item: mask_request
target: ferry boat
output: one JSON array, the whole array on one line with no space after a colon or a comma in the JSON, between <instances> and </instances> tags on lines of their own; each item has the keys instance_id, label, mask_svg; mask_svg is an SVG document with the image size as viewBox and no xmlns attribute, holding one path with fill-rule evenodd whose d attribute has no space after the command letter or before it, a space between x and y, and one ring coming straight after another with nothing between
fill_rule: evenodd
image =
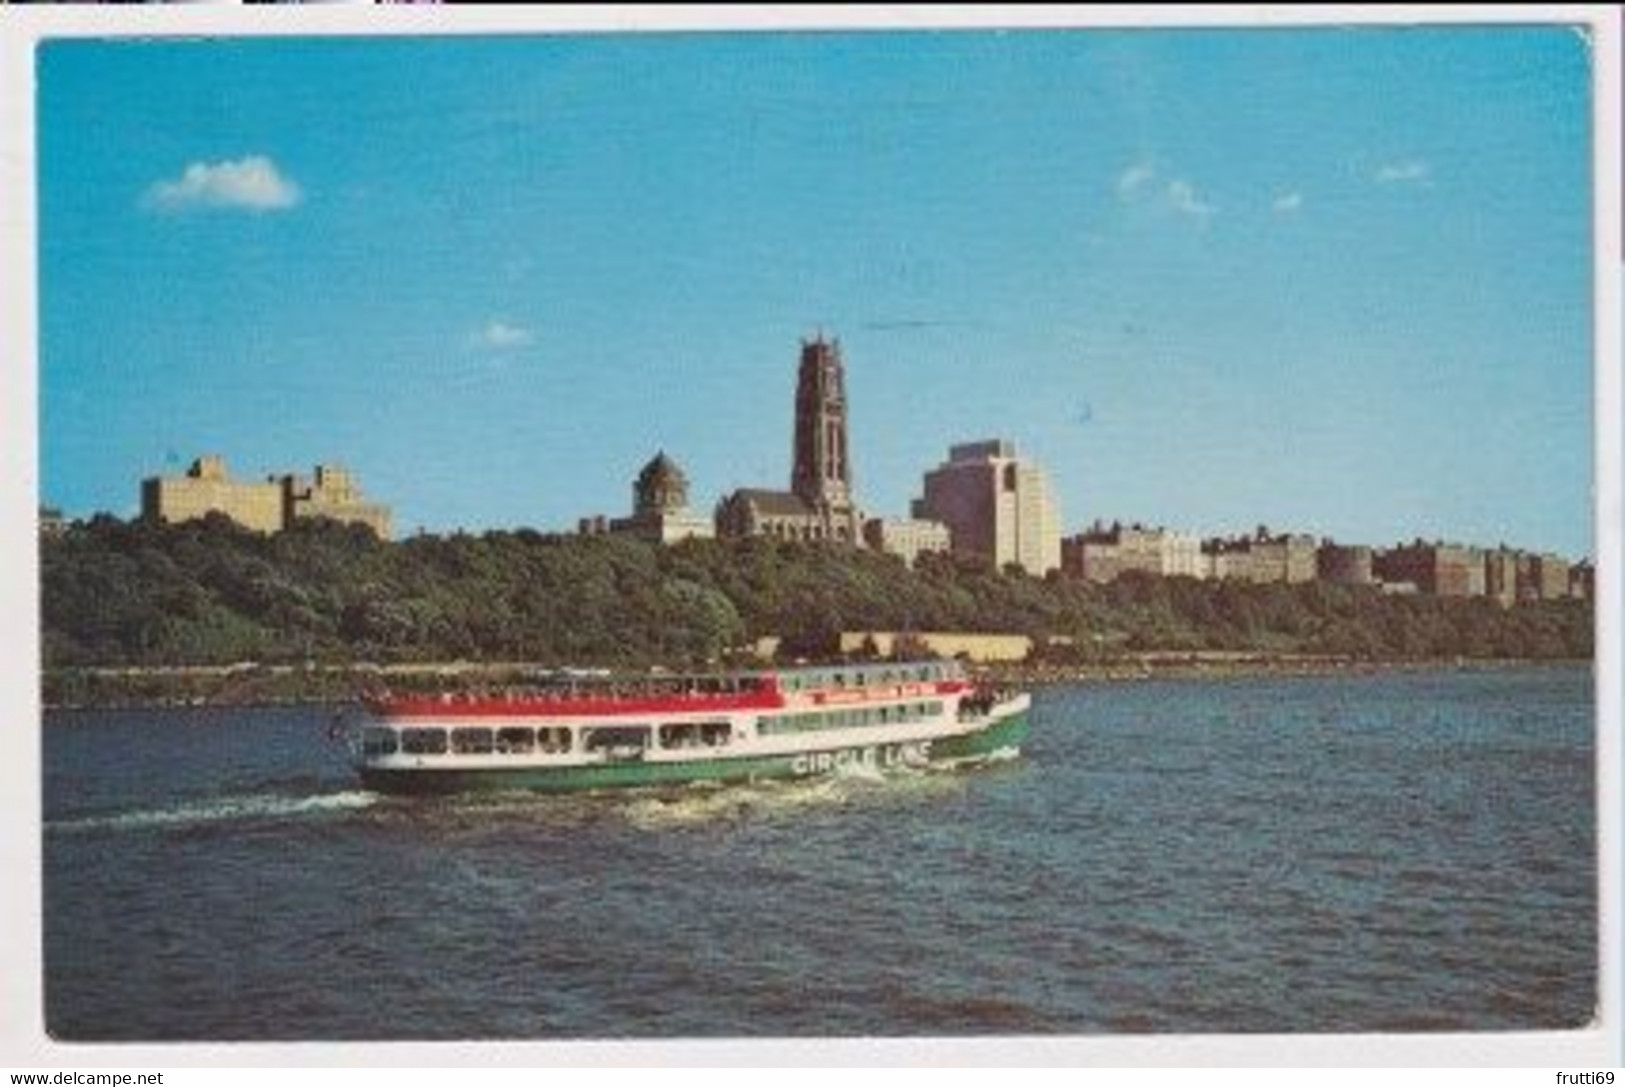
<instances>
[{"instance_id":1,"label":"ferry boat","mask_svg":"<svg viewBox=\"0 0 1625 1087\"><path fill-rule=\"evenodd\" d=\"M974 684L955 661L787 669L726 675L664 676L633 680L564 678L493 692L373 697L355 749L359 774L365 787L387 792L456 792L480 789L587 790L621 787L808 777L860 766L879 768L976 761L1018 752L1028 728L1030 695Z\"/></svg>"}]
</instances>

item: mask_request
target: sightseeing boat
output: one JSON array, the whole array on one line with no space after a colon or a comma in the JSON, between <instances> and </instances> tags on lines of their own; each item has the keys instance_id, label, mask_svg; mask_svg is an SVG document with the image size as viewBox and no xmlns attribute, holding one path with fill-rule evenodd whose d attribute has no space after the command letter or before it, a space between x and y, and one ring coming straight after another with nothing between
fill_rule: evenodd
<instances>
[{"instance_id":1,"label":"sightseeing boat","mask_svg":"<svg viewBox=\"0 0 1625 1087\"><path fill-rule=\"evenodd\" d=\"M885 768L978 761L1018 750L1027 732L1030 696L973 683L956 662L920 662L788 669L726 675L662 676L631 680L566 677L492 691L373 697L368 702L369 718L360 729L355 754L364 786L389 792L454 792L478 789L590 790L617 787L807 777L860 767Z\"/></svg>"}]
</instances>

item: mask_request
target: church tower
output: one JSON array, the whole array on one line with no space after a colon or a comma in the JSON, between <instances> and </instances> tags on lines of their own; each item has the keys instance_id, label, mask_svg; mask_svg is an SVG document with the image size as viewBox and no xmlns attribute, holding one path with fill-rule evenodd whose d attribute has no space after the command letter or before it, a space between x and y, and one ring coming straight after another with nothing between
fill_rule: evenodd
<instances>
[{"instance_id":1,"label":"church tower","mask_svg":"<svg viewBox=\"0 0 1625 1087\"><path fill-rule=\"evenodd\" d=\"M686 511L688 504L688 482L684 472L661 450L642 470L633 486L633 505L634 517L645 517Z\"/></svg>"},{"instance_id":2,"label":"church tower","mask_svg":"<svg viewBox=\"0 0 1625 1087\"><path fill-rule=\"evenodd\" d=\"M792 473L789 492L749 488L737 489L718 503L715 515L717 535L733 537L766 536L788 541L834 543L864 547L863 518L854 501L848 442L848 407L839 342L820 336L802 342L796 394Z\"/></svg>"},{"instance_id":3,"label":"church tower","mask_svg":"<svg viewBox=\"0 0 1625 1087\"><path fill-rule=\"evenodd\" d=\"M839 538L853 539L855 534L851 471L848 453L848 409L839 341L825 341L821 335L810 341L803 341L797 387L794 456L791 491L824 517Z\"/></svg>"}]
</instances>

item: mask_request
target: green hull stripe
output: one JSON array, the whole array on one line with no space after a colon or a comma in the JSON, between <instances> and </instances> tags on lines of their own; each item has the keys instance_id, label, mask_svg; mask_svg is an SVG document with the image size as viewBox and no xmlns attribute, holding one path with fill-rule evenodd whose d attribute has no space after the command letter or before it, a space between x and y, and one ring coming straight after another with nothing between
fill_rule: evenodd
<instances>
[{"instance_id":1,"label":"green hull stripe","mask_svg":"<svg viewBox=\"0 0 1625 1087\"><path fill-rule=\"evenodd\" d=\"M566 767L466 770L395 770L363 767L359 772L364 786L386 792L446 793L479 790L530 790L558 792L709 782L741 781L810 776L831 772L844 763L842 752L867 752L883 766L913 743L858 744L802 754L703 760L668 763L634 761ZM947 762L985 757L998 750L1018 748L1029 730L1026 712L1013 715L979 732L931 740L928 758L933 762Z\"/></svg>"}]
</instances>

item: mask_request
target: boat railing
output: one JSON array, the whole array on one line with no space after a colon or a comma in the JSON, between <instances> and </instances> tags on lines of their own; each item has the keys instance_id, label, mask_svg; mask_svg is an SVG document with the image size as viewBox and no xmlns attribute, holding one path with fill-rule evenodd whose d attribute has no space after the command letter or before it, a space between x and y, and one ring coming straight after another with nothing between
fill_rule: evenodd
<instances>
[{"instance_id":1,"label":"boat railing","mask_svg":"<svg viewBox=\"0 0 1625 1087\"><path fill-rule=\"evenodd\" d=\"M961 720L971 720L987 716L996 708L1012 701L1019 697L1020 693L1017 689L997 684L983 683L977 685L960 700L958 715Z\"/></svg>"},{"instance_id":2,"label":"boat railing","mask_svg":"<svg viewBox=\"0 0 1625 1087\"><path fill-rule=\"evenodd\" d=\"M773 679L765 676L703 677L689 679L658 678L652 679L636 678L614 681L578 681L504 685L499 687L475 687L429 693L407 692L383 692L369 700L381 704L400 702L432 702L449 707L512 704L571 704L663 699L700 703L773 693L778 689Z\"/></svg>"}]
</instances>

